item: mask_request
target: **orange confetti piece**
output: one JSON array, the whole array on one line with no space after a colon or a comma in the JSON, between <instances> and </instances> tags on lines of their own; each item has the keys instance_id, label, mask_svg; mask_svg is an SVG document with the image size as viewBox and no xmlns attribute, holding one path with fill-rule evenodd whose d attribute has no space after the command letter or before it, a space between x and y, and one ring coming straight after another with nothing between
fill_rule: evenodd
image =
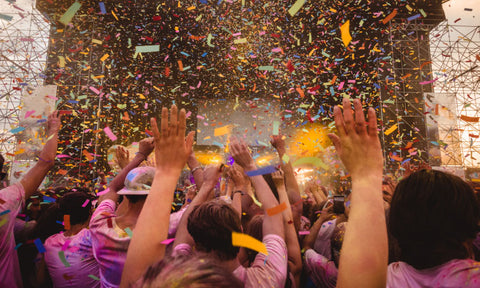
<instances>
[{"instance_id":1,"label":"orange confetti piece","mask_svg":"<svg viewBox=\"0 0 480 288\"><path fill-rule=\"evenodd\" d=\"M382 23L385 24L392 20L396 15L398 13L398 9L394 9L391 13L382 20Z\"/></svg>"},{"instance_id":2,"label":"orange confetti piece","mask_svg":"<svg viewBox=\"0 0 480 288\"><path fill-rule=\"evenodd\" d=\"M176 61L178 62L179 70L182 71L184 70L183 63L181 60Z\"/></svg>"},{"instance_id":3,"label":"orange confetti piece","mask_svg":"<svg viewBox=\"0 0 480 288\"><path fill-rule=\"evenodd\" d=\"M281 213L288 208L285 202L281 203L281 204L269 209L267 209L267 215L272 216Z\"/></svg>"},{"instance_id":4,"label":"orange confetti piece","mask_svg":"<svg viewBox=\"0 0 480 288\"><path fill-rule=\"evenodd\" d=\"M64 215L64 226L65 230L69 230L71 229L70 220L70 215Z\"/></svg>"}]
</instances>

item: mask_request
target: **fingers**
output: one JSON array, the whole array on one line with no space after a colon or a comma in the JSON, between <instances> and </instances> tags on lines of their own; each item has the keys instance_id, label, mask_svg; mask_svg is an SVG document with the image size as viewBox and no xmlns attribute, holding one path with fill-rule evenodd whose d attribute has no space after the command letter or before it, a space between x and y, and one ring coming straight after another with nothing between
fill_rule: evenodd
<instances>
[{"instance_id":1,"label":"fingers","mask_svg":"<svg viewBox=\"0 0 480 288\"><path fill-rule=\"evenodd\" d=\"M345 126L343 117L340 109L338 106L334 106L334 119L335 125L337 129L338 135L341 137L347 134L345 130Z\"/></svg>"},{"instance_id":2,"label":"fingers","mask_svg":"<svg viewBox=\"0 0 480 288\"><path fill-rule=\"evenodd\" d=\"M168 109L165 107L162 108L161 119L161 135L163 136L167 136L168 134Z\"/></svg>"},{"instance_id":3,"label":"fingers","mask_svg":"<svg viewBox=\"0 0 480 288\"><path fill-rule=\"evenodd\" d=\"M193 144L194 142L194 137L195 133L196 132L193 131L189 132L185 139L186 151L192 151Z\"/></svg>"},{"instance_id":4,"label":"fingers","mask_svg":"<svg viewBox=\"0 0 480 288\"><path fill-rule=\"evenodd\" d=\"M368 134L371 136L376 136L377 134L377 119L375 111L373 108L369 108L368 111Z\"/></svg>"},{"instance_id":5,"label":"fingers","mask_svg":"<svg viewBox=\"0 0 480 288\"><path fill-rule=\"evenodd\" d=\"M359 99L355 99L354 101L355 117L355 129L358 134L366 134L367 132L365 119L361 102Z\"/></svg>"},{"instance_id":6,"label":"fingers","mask_svg":"<svg viewBox=\"0 0 480 288\"><path fill-rule=\"evenodd\" d=\"M185 109L181 109L179 114L178 123L178 136L181 137L185 137L186 129L186 114Z\"/></svg>"},{"instance_id":7,"label":"fingers","mask_svg":"<svg viewBox=\"0 0 480 288\"><path fill-rule=\"evenodd\" d=\"M152 132L153 130L153 134L155 142L159 141L161 136L159 131L158 128L156 119L152 117L150 121L151 127ZM162 123L163 125L163 120Z\"/></svg>"},{"instance_id":8,"label":"fingers","mask_svg":"<svg viewBox=\"0 0 480 288\"><path fill-rule=\"evenodd\" d=\"M335 135L336 134L329 133L328 136L334 145L336 151L340 154L341 148L341 142L339 136Z\"/></svg>"},{"instance_id":9,"label":"fingers","mask_svg":"<svg viewBox=\"0 0 480 288\"><path fill-rule=\"evenodd\" d=\"M350 99L344 98L343 99L343 119L345 130L347 134L352 133L352 132L354 129L354 122L351 105Z\"/></svg>"},{"instance_id":10,"label":"fingers","mask_svg":"<svg viewBox=\"0 0 480 288\"><path fill-rule=\"evenodd\" d=\"M174 104L173 104L170 109L170 117L168 127L169 125L169 135L178 135L178 109L176 105Z\"/></svg>"}]
</instances>

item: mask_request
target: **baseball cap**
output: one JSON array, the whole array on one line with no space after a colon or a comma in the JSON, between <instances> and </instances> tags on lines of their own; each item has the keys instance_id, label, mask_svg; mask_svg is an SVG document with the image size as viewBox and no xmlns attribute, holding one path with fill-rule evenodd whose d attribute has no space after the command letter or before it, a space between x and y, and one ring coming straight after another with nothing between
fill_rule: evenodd
<instances>
[{"instance_id":1,"label":"baseball cap","mask_svg":"<svg viewBox=\"0 0 480 288\"><path fill-rule=\"evenodd\" d=\"M152 185L155 173L155 167L143 166L145 167L138 167L130 171L127 175L124 183L125 187L116 193L119 195L148 195Z\"/></svg>"}]
</instances>

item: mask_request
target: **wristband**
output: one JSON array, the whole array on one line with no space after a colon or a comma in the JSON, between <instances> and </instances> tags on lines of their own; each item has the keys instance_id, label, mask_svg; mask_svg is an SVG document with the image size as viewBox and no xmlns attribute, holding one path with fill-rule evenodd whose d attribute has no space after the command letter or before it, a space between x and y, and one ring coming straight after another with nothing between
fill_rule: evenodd
<instances>
[{"instance_id":1,"label":"wristband","mask_svg":"<svg viewBox=\"0 0 480 288\"><path fill-rule=\"evenodd\" d=\"M232 201L234 196L236 193L240 193L243 197L244 193L244 192L240 190L237 190L233 192L231 196Z\"/></svg>"},{"instance_id":2,"label":"wristband","mask_svg":"<svg viewBox=\"0 0 480 288\"><path fill-rule=\"evenodd\" d=\"M202 166L198 166L196 167L192 169L191 168L191 172L192 174L199 169L202 169L203 171L203 167Z\"/></svg>"}]
</instances>

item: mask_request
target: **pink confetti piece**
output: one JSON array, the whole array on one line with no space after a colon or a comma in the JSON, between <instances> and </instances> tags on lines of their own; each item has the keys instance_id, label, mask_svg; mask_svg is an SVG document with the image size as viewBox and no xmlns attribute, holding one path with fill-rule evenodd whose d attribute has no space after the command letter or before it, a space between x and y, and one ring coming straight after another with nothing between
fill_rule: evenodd
<instances>
[{"instance_id":1,"label":"pink confetti piece","mask_svg":"<svg viewBox=\"0 0 480 288\"><path fill-rule=\"evenodd\" d=\"M111 141L115 141L117 140L117 136L114 135L114 134L108 126L103 129L106 135L109 137Z\"/></svg>"},{"instance_id":2,"label":"pink confetti piece","mask_svg":"<svg viewBox=\"0 0 480 288\"><path fill-rule=\"evenodd\" d=\"M110 190L108 187L107 189L106 189L103 191L97 193L97 196L101 196L108 193Z\"/></svg>"},{"instance_id":3,"label":"pink confetti piece","mask_svg":"<svg viewBox=\"0 0 480 288\"><path fill-rule=\"evenodd\" d=\"M61 251L65 251L67 250L69 245L71 241L70 240L66 240L61 249L63 250Z\"/></svg>"},{"instance_id":4,"label":"pink confetti piece","mask_svg":"<svg viewBox=\"0 0 480 288\"><path fill-rule=\"evenodd\" d=\"M100 91L94 87L92 86L91 86L88 88L96 94L99 95L100 93Z\"/></svg>"},{"instance_id":5,"label":"pink confetti piece","mask_svg":"<svg viewBox=\"0 0 480 288\"><path fill-rule=\"evenodd\" d=\"M85 201L82 205L82 207L86 207L88 204L90 200L88 199L86 200Z\"/></svg>"},{"instance_id":6,"label":"pink confetti piece","mask_svg":"<svg viewBox=\"0 0 480 288\"><path fill-rule=\"evenodd\" d=\"M310 233L310 231L299 231L299 235L309 235Z\"/></svg>"},{"instance_id":7,"label":"pink confetti piece","mask_svg":"<svg viewBox=\"0 0 480 288\"><path fill-rule=\"evenodd\" d=\"M30 110L32 111L27 111L25 115L25 119L29 117L30 116L35 113L35 110Z\"/></svg>"},{"instance_id":8,"label":"pink confetti piece","mask_svg":"<svg viewBox=\"0 0 480 288\"><path fill-rule=\"evenodd\" d=\"M71 158L71 156L64 154L60 154L55 157L57 158Z\"/></svg>"},{"instance_id":9,"label":"pink confetti piece","mask_svg":"<svg viewBox=\"0 0 480 288\"><path fill-rule=\"evenodd\" d=\"M171 239L167 239L161 242L161 244L168 245L171 243L176 239L174 238L169 238Z\"/></svg>"},{"instance_id":10,"label":"pink confetti piece","mask_svg":"<svg viewBox=\"0 0 480 288\"><path fill-rule=\"evenodd\" d=\"M418 83L421 85L425 85L430 84L438 80L438 78L436 78L434 79L429 81L425 81Z\"/></svg>"}]
</instances>

